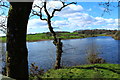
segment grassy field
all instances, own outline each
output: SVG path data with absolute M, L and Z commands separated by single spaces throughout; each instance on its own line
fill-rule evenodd
M 111 80 L 110 78 L 120 78 L 119 75 L 120 77 L 120 67 L 119 67 L 120 65 L 118 64 L 92 64 L 90 65 L 84 65 L 78 66 L 68 67 L 61 69 L 56 70 L 52 69 L 48 71 L 42 75 L 39 75 L 39 77 L 44 79 L 48 78 L 52 78 L 65 79 L 65 78 L 68 79 L 78 79 L 82 78 L 80 79 L 85 78 L 103 78 L 102 80 L 106 78 L 106 79 L 109 78 L 108 80 L 110 79 Z M 31 80 L 33 79 L 32 77 Z M 97 80 L 99 79 L 94 79 Z
M 59 38 L 66 39 L 70 39 L 83 38 L 97 36 L 108 36 L 105 34 L 98 34 L 92 35 L 80 34 L 76 32 L 72 32 L 74 33 L 57 33 L 57 37 Z M 47 40 L 52 40 L 53 38 L 51 34 L 43 33 L 39 33 L 37 34 L 28 34 L 26 38 L 27 41 L 30 42 L 38 41 Z M 0 41 L 5 42 L 6 41 L 6 37 L 0 37 Z

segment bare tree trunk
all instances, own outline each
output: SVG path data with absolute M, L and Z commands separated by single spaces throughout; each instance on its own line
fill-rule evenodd
M 51 21 L 49 17 L 48 16 L 48 20 L 47 21 L 49 29 L 52 34 L 54 38 L 53 44 L 55 45 L 57 50 L 56 51 L 56 56 L 55 69 L 57 69 L 61 68 L 60 64 L 61 62 L 61 58 L 63 50 L 62 49 L 62 44 L 61 39 L 57 39 L 56 34 L 53 29 L 51 25 Z
M 57 48 L 56 53 L 57 53 L 56 56 L 55 69 L 57 69 L 61 68 L 61 64 L 60 66 L 62 53 L 63 52 L 62 49 L 62 44 L 61 39 L 58 39 L 58 42 L 56 44 L 56 50 Z
M 9 11 L 7 25 L 7 54 L 6 61 L 7 65 L 6 68 L 7 72 L 7 76 L 8 76 L 17 80 L 28 80 L 28 61 L 27 56 L 28 58 L 28 53 L 26 45 L 26 39 L 27 25 L 32 6 L 32 2 L 23 2 L 25 3 L 21 2 L 16 3 L 14 2 L 10 2 L 11 6 L 12 6 Z

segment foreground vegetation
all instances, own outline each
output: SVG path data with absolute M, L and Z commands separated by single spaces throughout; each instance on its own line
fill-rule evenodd
M 61 69 L 56 70 L 52 69 L 43 74 L 38 76 L 40 78 L 46 79 L 47 78 L 55 78 L 66 79 L 64 78 L 69 79 L 73 79 L 77 78 L 75 79 L 84 78 L 120 78 L 119 76 L 120 74 L 120 67 L 119 67 L 120 65 L 118 64 L 91 64 L 89 65 L 84 65 L 69 67 L 65 67 Z M 30 77 L 31 80 L 35 79 L 36 78 L 38 77 Z

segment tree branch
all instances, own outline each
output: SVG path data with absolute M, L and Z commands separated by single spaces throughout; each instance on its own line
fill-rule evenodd
M 40 7 L 36 5 L 33 7 L 36 7 L 40 9 L 40 12 L 34 11 L 32 8 L 32 13 L 33 15 L 32 16 L 36 15 L 40 17 L 41 21 L 42 20 L 48 21 L 46 20 L 48 19 L 42 18 L 42 11 L 43 7 L 44 6 Z
M 54 17 L 54 15 L 56 11 L 60 11 L 67 6 L 72 4 L 76 4 L 76 2 L 72 2 L 68 4 L 65 5 L 65 2 L 62 2 L 63 6 L 59 9 L 54 9 L 52 13 L 52 17 L 51 15 L 50 18 Z
M 108 2 L 102 2 L 98 5 L 103 6 L 104 9 L 102 14 L 103 17 L 104 13 L 109 13 L 110 14 L 110 12 L 113 10 L 110 7 L 118 7 L 120 5 L 118 4 L 118 6 L 112 4 L 112 2 L 110 2 L 110 0 Z M 118 2 L 119 3 L 119 2 Z
M 48 17 L 49 19 L 50 17 L 50 15 L 47 10 L 46 6 L 46 2 L 44 2 L 44 9 L 46 13 L 46 14 Z
M 0 25 L 0 29 L 1 27 L 0 31 L 4 31 L 2 32 L 6 33 L 7 29 L 6 25 L 5 25 L 7 17 L 3 17 L 5 18 L 1 20 Z
M 5 4 L 7 3 L 2 0 L 0 0 L 0 7 L 4 7 L 9 8 L 9 5 Z
M 72 2 L 68 4 L 64 4 L 66 3 L 61 1 L 63 5 L 60 9 L 54 9 L 52 13 L 52 17 L 50 14 L 47 9 L 47 1 L 46 1 L 44 2 L 43 3 L 42 7 L 36 5 L 33 7 L 36 7 L 40 9 L 40 10 L 41 11 L 37 12 L 33 10 L 32 14 L 33 13 L 35 15 L 40 16 L 41 21 L 42 20 L 46 20 L 48 24 L 48 27 L 54 38 L 54 42 L 52 42 L 56 45 L 58 41 L 57 38 L 56 33 L 55 33 L 51 24 L 51 18 L 55 16 L 54 15 L 56 11 L 60 11 L 65 7 L 71 4 L 77 4 L 74 2 Z M 43 14 L 42 16 L 42 11 L 43 7 L 47 17 L 47 19 L 44 19 L 42 18 Z

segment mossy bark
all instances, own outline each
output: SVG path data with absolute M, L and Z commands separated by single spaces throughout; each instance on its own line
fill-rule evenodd
M 28 80 L 28 61 L 27 56 L 28 58 L 28 53 L 26 45 L 26 39 L 27 25 L 32 6 L 32 2 L 18 2 L 20 3 L 14 2 L 10 2 L 10 3 L 12 7 L 11 9 L 10 7 L 9 13 L 7 24 L 7 51 L 6 64 L 7 64 L 6 68 L 7 72 L 7 76 L 8 76 L 17 80 Z

